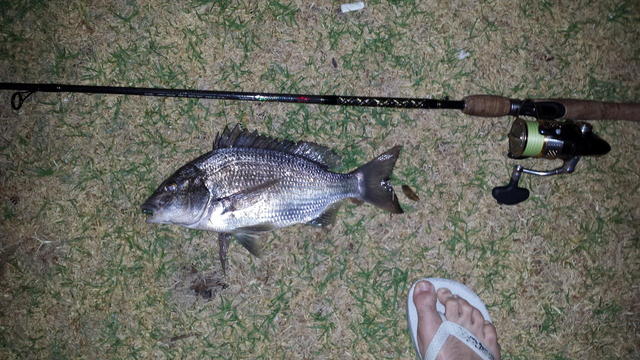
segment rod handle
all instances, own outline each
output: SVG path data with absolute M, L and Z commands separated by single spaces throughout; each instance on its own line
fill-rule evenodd
M 603 102 L 587 100 L 565 99 L 551 99 L 549 100 L 534 100 L 537 101 L 547 101 L 560 103 L 564 106 L 565 112 L 561 119 L 584 120 L 617 120 L 640 121 L 640 104 L 636 103 L 623 103 Z
M 464 104 L 463 113 L 474 116 L 487 117 L 498 117 L 510 115 L 511 105 L 512 100 L 506 97 L 491 95 L 470 95 L 463 98 Z
M 463 114 L 485 117 L 497 117 L 511 115 L 527 115 L 534 116 L 537 112 L 542 118 L 557 119 L 588 120 L 617 120 L 640 121 L 640 103 L 623 103 L 603 102 L 588 100 L 566 99 L 537 99 L 525 101 L 492 95 L 472 95 L 464 98 Z M 531 104 L 538 106 L 538 110 L 532 109 Z

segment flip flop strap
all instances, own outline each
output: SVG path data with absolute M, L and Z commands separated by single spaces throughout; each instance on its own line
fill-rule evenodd
M 450 321 L 443 321 L 434 336 L 423 358 L 426 360 L 435 360 L 437 355 L 441 350 L 449 336 L 453 336 L 459 339 L 463 343 L 473 350 L 482 360 L 494 360 L 493 356 L 485 345 L 479 340 L 467 329 L 457 324 Z

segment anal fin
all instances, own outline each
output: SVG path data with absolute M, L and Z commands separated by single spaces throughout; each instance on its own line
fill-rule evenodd
M 319 227 L 324 227 L 332 225 L 335 223 L 337 214 L 341 205 L 340 203 L 331 204 L 320 216 L 306 223 L 309 225 Z
M 233 234 L 238 242 L 244 247 L 253 255 L 257 257 L 261 256 L 261 251 L 260 247 L 257 243 L 258 239 L 262 233 L 270 231 L 274 229 L 274 226 L 270 224 L 259 224 L 257 225 L 239 228 L 234 231 Z

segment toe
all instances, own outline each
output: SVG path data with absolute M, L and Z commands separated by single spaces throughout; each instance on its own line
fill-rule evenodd
M 482 336 L 483 332 L 484 322 L 484 318 L 479 310 L 475 308 L 473 308 L 471 315 L 471 326 L 470 330 L 476 335 L 478 336 Z
M 430 282 L 422 280 L 416 283 L 414 290 L 413 296 L 413 300 L 419 312 L 425 309 L 431 309 L 432 307 L 435 312 L 436 303 L 436 299 L 434 286 Z
M 438 289 L 438 300 L 444 305 L 445 309 L 445 317 L 450 321 L 457 322 L 460 318 L 460 300 L 461 300 L 458 296 L 454 295 L 447 289 Z
M 446 288 L 441 288 L 437 290 L 438 301 L 439 299 L 442 303 L 442 300 L 447 298 L 451 296 L 452 294 L 450 290 Z
M 436 310 L 436 294 L 435 289 L 432 284 L 426 281 L 421 281 L 416 284 L 414 290 L 413 299 L 416 307 L 418 318 L 418 324 L 417 328 L 418 342 L 419 349 L 421 354 L 425 353 L 435 333 L 442 322 Z
M 482 342 L 488 347 L 490 352 L 493 354 L 495 359 L 499 360 L 501 351 L 500 346 L 498 343 L 497 332 L 493 324 L 487 321 L 484 321 L 483 330 L 483 337 Z
M 494 342 L 492 343 L 497 343 L 497 332 L 493 324 L 488 321 L 484 320 L 482 330 L 484 340 L 489 343 Z
M 457 321 L 457 323 L 466 328 L 471 330 L 472 323 L 472 314 L 474 309 L 465 299 L 459 298 L 458 300 L 460 317 Z

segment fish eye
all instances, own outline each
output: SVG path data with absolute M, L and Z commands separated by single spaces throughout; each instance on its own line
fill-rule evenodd
M 164 190 L 170 192 L 175 192 L 177 189 L 178 188 L 176 183 L 170 183 L 164 187 Z

